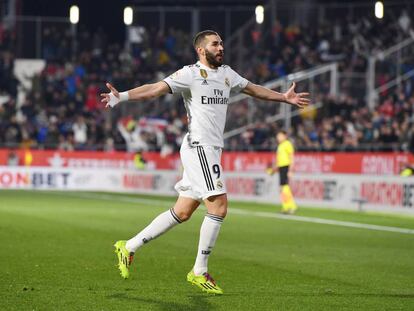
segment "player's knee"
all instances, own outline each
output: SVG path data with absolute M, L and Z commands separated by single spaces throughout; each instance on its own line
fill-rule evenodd
M 208 212 L 208 213 L 222 217 L 226 217 L 227 213 L 227 197 L 224 193 L 224 195 L 212 196 L 205 200 L 206 205 Z
M 221 208 L 217 209 L 215 213 L 214 214 L 223 218 L 225 218 L 227 214 L 227 206 L 228 205 L 224 206 Z
M 176 212 L 176 214 L 182 223 L 183 222 L 184 222 L 190 219 L 192 215 L 192 213 L 187 211 L 180 211 Z
M 182 222 L 186 221 L 191 218 L 191 216 L 195 210 L 196 210 L 200 203 L 200 202 L 190 198 L 184 197 L 179 197 L 173 209 L 175 214 L 180 220 Z
M 225 218 L 223 217 L 226 217 L 227 213 L 227 201 L 223 202 L 221 202 L 217 207 L 215 210 L 215 215 Z

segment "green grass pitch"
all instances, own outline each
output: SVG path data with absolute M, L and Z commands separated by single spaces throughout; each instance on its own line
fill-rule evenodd
M 407 234 L 302 222 L 230 212 L 223 225 L 219 239 L 209 261 L 209 271 L 224 290 L 224 296 L 208 296 L 186 282 L 186 274 L 192 267 L 196 253 L 200 225 L 205 211 L 197 211 L 189 222 L 178 226 L 163 236 L 140 249 L 136 255 L 129 280 L 121 279 L 115 266 L 114 241 L 131 237 L 174 202 L 174 198 L 168 198 L 119 194 L 78 193 L 19 191 L 0 191 L 0 310 L 193 310 L 414 310 L 414 234 Z M 299 210 L 298 215 L 414 229 L 414 217 L 308 208 Z M 230 207 L 247 211 L 277 212 L 276 206 L 230 202 Z

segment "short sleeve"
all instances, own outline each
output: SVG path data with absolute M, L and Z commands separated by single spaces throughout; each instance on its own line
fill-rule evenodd
M 190 88 L 192 81 L 192 73 L 190 68 L 186 66 L 183 67 L 183 68 L 175 72 L 169 76 L 164 79 L 163 81 L 167 83 L 171 90 L 173 94 L 176 93 L 181 93 L 188 90 Z
M 292 155 L 293 155 L 294 151 L 295 151 L 294 147 L 292 143 L 290 143 L 289 146 L 289 154 Z
M 234 94 L 240 93 L 247 85 L 249 81 L 246 79 L 240 76 L 239 74 L 229 67 L 230 77 L 231 89 L 231 93 Z

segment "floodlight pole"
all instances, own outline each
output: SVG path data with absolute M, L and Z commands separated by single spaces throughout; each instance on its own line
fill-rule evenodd
M 74 62 L 76 61 L 77 45 L 77 24 L 71 24 L 72 43 L 72 61 Z
M 72 44 L 72 61 L 76 61 L 77 43 L 77 25 L 79 21 L 80 12 L 79 11 L 79 7 L 75 5 L 74 5 L 70 7 L 69 14 L 69 19 L 71 24 Z

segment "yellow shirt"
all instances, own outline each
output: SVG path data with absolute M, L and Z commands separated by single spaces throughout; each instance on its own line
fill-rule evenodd
M 410 168 L 405 168 L 400 174 L 400 176 L 407 177 L 413 175 L 413 170 Z
M 140 154 L 135 154 L 133 160 L 134 160 L 135 168 L 140 169 L 144 169 L 145 167 L 145 162 Z
M 280 167 L 291 165 L 293 160 L 294 148 L 292 144 L 289 140 L 284 141 L 278 145 L 277 152 L 277 166 Z

